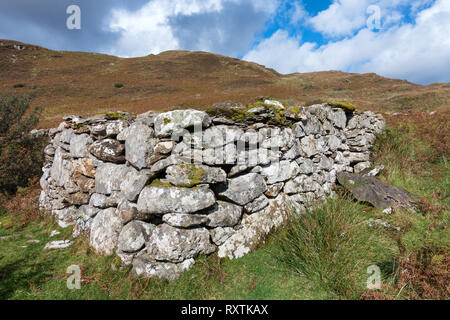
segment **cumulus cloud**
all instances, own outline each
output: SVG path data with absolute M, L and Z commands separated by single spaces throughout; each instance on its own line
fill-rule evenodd
M 212 51 L 228 55 L 236 55 L 243 54 L 253 42 L 255 34 L 262 31 L 265 23 L 269 16 L 275 12 L 278 4 L 278 0 L 180 0 L 176 1 L 154 0 L 149 2 L 137 10 L 132 11 L 123 9 L 113 10 L 109 25 L 112 31 L 120 34 L 120 38 L 111 48 L 111 53 L 123 56 L 141 56 L 172 49 L 180 49 Z
M 340 70 L 354 72 L 375 72 L 384 76 L 405 79 L 419 83 L 426 83 L 450 80 L 450 29 L 450 2 L 446 0 L 437 0 L 432 6 L 417 13 L 414 23 L 406 23 L 376 32 L 364 28 L 357 32 L 355 36 L 333 41 L 320 46 L 314 43 L 301 43 L 300 39 L 290 37 L 287 31 L 280 30 L 273 34 L 270 38 L 263 41 L 245 56 L 244 59 L 257 62 L 273 68 L 283 73 L 319 71 L 320 70 Z

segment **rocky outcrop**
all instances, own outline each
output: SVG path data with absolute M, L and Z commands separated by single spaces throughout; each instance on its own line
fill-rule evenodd
M 354 114 L 324 104 L 290 110 L 277 101 L 267 100 L 265 104 L 252 107 L 230 118 L 225 114 L 209 115 L 203 111 L 191 110 L 177 110 L 159 114 L 150 112 L 137 116 L 122 112 L 108 114 L 102 117 L 83 118 L 74 116 L 66 117 L 58 127 L 47 131 L 52 141 L 45 149 L 45 163 L 41 180 L 40 206 L 54 215 L 62 227 L 74 225 L 74 236 L 90 236 L 90 246 L 101 255 L 117 254 L 124 265 L 132 265 L 132 273 L 137 276 L 158 277 L 172 281 L 193 266 L 198 255 L 217 252 L 218 257 L 239 258 L 255 249 L 272 230 L 285 222 L 289 210 L 302 211 L 311 202 L 331 194 L 338 174 L 357 173 L 370 167 L 371 150 L 376 135 L 384 129 L 385 123 L 380 116 L 369 112 Z

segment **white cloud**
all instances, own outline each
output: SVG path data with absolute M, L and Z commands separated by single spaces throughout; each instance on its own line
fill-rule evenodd
M 203 38 L 195 40 L 194 48 L 181 48 L 181 44 L 186 45 L 185 39 L 179 39 L 180 34 L 186 36 L 187 30 L 176 30 L 172 23 L 178 18 L 188 18 L 192 16 L 204 16 L 210 14 L 219 14 L 232 5 L 251 6 L 252 10 L 261 15 L 266 15 L 274 13 L 278 5 L 278 0 L 175 0 L 171 1 L 163 0 L 151 0 L 137 11 L 119 10 L 113 10 L 108 25 L 110 31 L 120 33 L 120 38 L 110 50 L 111 54 L 122 56 L 142 56 L 167 50 L 182 49 L 208 50 L 214 51 L 214 45 L 231 37 L 224 34 L 229 26 L 225 25 L 219 27 L 215 25 L 210 26 L 215 30 L 208 30 L 208 25 L 200 25 Z M 243 34 L 239 35 L 252 39 L 257 30 L 248 27 L 254 22 L 241 19 L 232 23 L 236 25 L 247 24 L 241 29 L 251 35 Z M 193 29 L 189 36 L 193 38 L 201 36 L 193 33 L 198 31 L 200 22 L 190 22 Z M 239 37 L 234 35 L 235 42 L 239 42 Z M 265 23 L 261 22 L 259 27 L 263 28 Z M 214 21 L 210 18 L 209 22 Z
M 257 62 L 273 68 L 283 73 L 320 71 L 318 70 L 340 70 L 354 72 L 375 72 L 384 76 L 405 79 L 420 83 L 426 83 L 450 80 L 450 16 L 450 0 L 437 0 L 432 6 L 419 12 L 416 17 L 414 24 L 406 24 L 386 29 L 381 32 L 372 32 L 366 28 L 359 31 L 354 37 L 332 42 L 321 46 L 313 43 L 300 43 L 300 39 L 290 37 L 286 31 L 279 30 L 270 38 L 263 41 L 243 58 L 243 59 Z

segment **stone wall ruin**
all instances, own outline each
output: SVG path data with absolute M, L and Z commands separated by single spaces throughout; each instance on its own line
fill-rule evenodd
M 228 118 L 219 114 L 212 116 L 205 112 L 194 110 L 176 110 L 159 114 L 151 112 L 136 116 L 122 112 L 112 113 L 99 117 L 83 118 L 75 116 L 66 117 L 59 127 L 47 131 L 51 141 L 44 151 L 46 159 L 41 180 L 40 207 L 54 215 L 62 227 L 74 225 L 73 236 L 89 236 L 91 247 L 101 255 L 117 254 L 124 265 L 132 265 L 133 274 L 150 277 L 154 276 L 172 280 L 194 265 L 196 255 L 217 253 L 219 257 L 239 258 L 252 251 L 272 229 L 284 223 L 287 218 L 287 206 L 301 213 L 310 202 L 332 195 L 338 171 L 358 172 L 370 167 L 371 150 L 377 134 L 384 130 L 385 122 L 382 117 L 371 112 L 354 113 L 327 105 L 317 105 L 288 111 L 279 103 L 267 101 L 265 105 L 246 110 L 247 117 Z M 271 120 L 281 113 L 283 122 L 274 125 Z

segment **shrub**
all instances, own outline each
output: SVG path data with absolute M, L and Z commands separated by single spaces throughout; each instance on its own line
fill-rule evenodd
M 116 83 L 115 82 L 114 87 L 118 88 L 122 88 L 124 85 L 121 83 Z
M 14 83 L 13 88 L 21 88 L 25 87 L 25 85 L 20 83 L 19 84 L 15 84 Z
M 16 97 L 2 96 L 0 98 L 0 191 L 6 191 L 11 193 L 15 193 L 18 187 L 23 187 L 27 186 L 30 180 L 40 175 L 43 161 L 43 150 L 46 140 L 44 137 L 38 138 L 31 135 L 30 130 L 38 123 L 42 108 L 36 108 L 29 112 L 30 98 L 29 96 Z
M 345 299 L 358 298 L 364 291 L 367 278 L 367 268 L 374 263 L 381 249 L 375 238 L 377 233 L 372 229 L 370 230 L 361 212 L 361 206 L 347 199 L 330 199 L 323 204 L 308 210 L 305 214 L 299 215 L 292 213 L 290 219 L 290 223 L 284 227 L 275 237 L 275 249 L 272 253 L 277 260 L 289 270 L 299 273 L 329 292 L 333 293 L 336 297 Z

